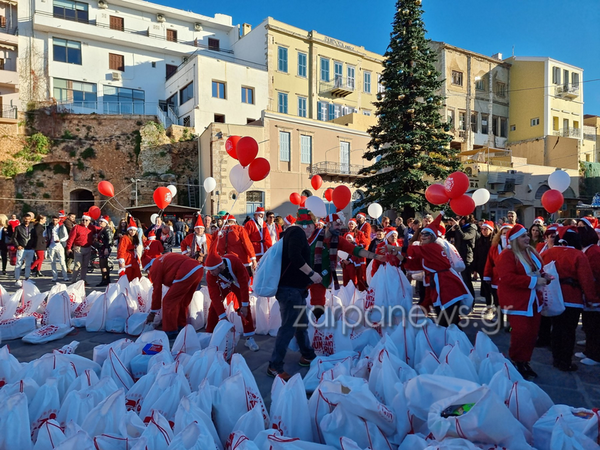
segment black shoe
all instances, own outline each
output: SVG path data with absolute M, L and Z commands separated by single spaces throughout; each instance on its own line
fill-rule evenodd
M 578 366 L 576 364 L 572 363 L 558 362 L 554 362 L 553 365 L 560 370 L 564 372 L 573 372 L 578 370 Z
M 110 283 L 107 282 L 107 280 L 102 280 L 98 285 L 97 283 L 96 287 L 101 287 L 106 286 Z
M 539 339 L 536 342 L 535 346 L 536 348 L 540 348 L 551 347 L 551 344 L 549 340 Z
M 529 362 L 526 362 L 522 364 L 528 376 L 527 379 L 531 379 L 530 378 L 534 379 L 538 377 L 538 375 L 531 367 Z

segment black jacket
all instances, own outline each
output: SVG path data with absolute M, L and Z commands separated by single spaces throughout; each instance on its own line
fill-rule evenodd
M 474 254 L 473 266 L 473 270 L 483 277 L 483 275 L 488 254 L 491 247 L 492 235 L 487 238 L 478 233 L 478 237 L 475 243 Z
M 38 223 L 34 225 L 34 229 L 33 233 L 35 233 L 36 244 L 35 249 L 37 251 L 45 251 L 47 247 L 46 242 L 46 240 L 44 236 L 45 226 L 41 224 Z
M 284 231 L 282 234 L 283 243 L 282 256 L 281 275 L 279 283 L 279 287 L 288 287 L 300 289 L 306 289 L 312 282 L 308 276 L 298 269 L 305 264 L 310 265 L 310 248 L 304 231 L 301 227 L 293 226 Z
M 175 244 L 175 239 L 173 231 L 169 231 L 169 233 L 166 237 L 163 233 L 162 235 L 156 237 L 162 242 L 164 249 L 163 253 L 170 253 Z
M 97 236 L 97 242 L 95 246 L 98 251 L 99 257 L 104 257 L 104 250 L 108 250 L 110 254 L 113 240 L 113 234 L 110 228 L 107 226 L 100 230 Z
M 466 224 L 461 227 L 459 226 L 454 226 L 451 230 L 447 231 L 446 236 L 447 239 L 454 239 L 454 244 L 463 260 L 467 266 L 473 264 L 473 253 L 477 236 L 477 230 L 475 225 L 471 224 Z
M 176 221 L 173 225 L 174 232 L 185 232 L 185 222 L 181 221 Z
M 16 227 L 14 231 L 12 236 L 13 242 L 16 247 L 23 247 L 28 250 L 35 250 L 37 243 L 36 233 L 35 232 L 33 223 L 30 223 L 27 228 L 22 224 Z

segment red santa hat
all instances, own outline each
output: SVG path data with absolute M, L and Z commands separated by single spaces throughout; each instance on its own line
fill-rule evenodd
M 354 218 L 353 218 L 348 221 L 348 225 L 350 225 L 350 223 L 353 223 L 356 227 L 357 223 L 357 220 Z
M 289 226 L 293 225 L 296 221 L 296 220 L 291 214 L 287 216 L 284 219 L 285 224 Z
M 226 222 L 231 220 L 235 222 L 237 222 L 235 216 L 234 216 L 230 214 L 227 214 L 223 216 L 223 221 Z
M 566 234 L 569 233 L 577 233 L 577 228 L 574 226 L 563 226 L 558 228 L 557 232 L 559 237 L 559 242 L 566 242 L 565 238 L 564 240 Z
M 562 226 L 558 224 L 555 223 L 548 226 L 544 234 L 545 236 L 549 236 L 556 233 L 560 227 L 561 229 L 562 227 Z
M 533 222 L 533 225 L 540 225 L 544 226 L 545 223 L 543 217 L 536 217 Z
M 491 230 L 492 231 L 494 231 L 494 223 L 491 221 L 484 221 L 482 228 L 487 228 Z
M 104 222 L 108 224 L 110 220 L 110 217 L 108 216 L 104 216 L 99 219 L 99 222 Z
M 505 229 L 507 229 L 509 230 L 513 228 L 513 225 L 506 223 L 504 223 L 500 228 L 500 232 L 501 232 Z
M 422 234 L 424 232 L 428 232 L 432 234 L 436 237 L 439 235 L 441 222 L 444 213 L 440 213 L 429 225 L 421 230 Z
M 356 217 L 358 218 L 356 219 L 361 218 L 362 218 L 366 220 L 366 214 L 363 212 L 359 212 Z
M 325 217 L 324 218 L 326 223 L 330 223 L 337 222 L 341 224 L 345 223 L 344 222 L 344 218 L 343 214 L 339 211 L 336 213 L 330 214 Z
M 198 215 L 194 228 L 205 228 L 201 215 Z
M 82 216 L 82 220 L 90 220 L 91 222 L 91 215 L 90 217 L 89 212 L 84 212 Z
M 592 228 L 596 228 L 598 225 L 598 220 L 595 218 L 590 216 L 586 216 L 586 217 L 579 218 L 578 220 L 583 222 L 588 226 Z
M 257 207 L 257 208 L 254 213 L 255 214 L 260 214 L 260 213 L 264 214 L 265 212 L 265 211 L 264 207 Z
M 519 237 L 527 233 L 527 229 L 523 226 L 520 224 L 515 224 L 510 230 L 507 234 L 507 239 L 511 242 L 518 238 Z
M 355 238 L 354 237 L 351 233 L 347 233 L 345 237 L 346 239 L 352 241 L 350 242 L 355 242 Z
M 205 269 L 209 271 L 217 268 L 223 264 L 223 259 L 215 252 L 210 252 L 206 258 L 204 265 Z
M 64 210 L 60 210 L 59 213 L 59 217 L 61 218 L 66 217 L 65 211 Z
M 439 226 L 438 235 L 439 237 L 444 236 L 446 232 L 446 228 L 443 222 L 440 222 Z
M 148 239 L 151 240 L 155 240 L 156 238 L 156 236 L 154 230 L 150 230 L 150 232 L 148 234 Z
M 131 215 L 129 218 L 128 226 L 127 230 L 133 229 L 136 230 L 138 229 L 135 221 Z
M 385 238 L 386 240 L 395 234 L 397 236 L 398 236 L 398 232 L 397 232 L 396 228 L 392 227 L 386 227 L 385 229 L 384 227 Z

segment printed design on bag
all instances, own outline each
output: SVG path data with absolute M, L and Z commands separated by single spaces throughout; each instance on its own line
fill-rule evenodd
M 375 293 L 373 288 L 370 288 L 367 292 L 367 294 L 364 303 L 364 309 L 367 310 L 371 309 L 374 306 L 375 302 Z
M 272 419 L 272 424 L 271 428 L 278 431 L 284 436 L 286 435 L 288 430 L 287 427 L 283 421 L 282 423 L 282 416 L 274 416 Z
M 315 328 L 313 342 L 312 344 L 314 351 L 324 355 L 329 356 L 335 353 L 335 348 L 333 334 L 331 333 L 326 334 L 319 330 Z
M 76 297 L 75 293 L 71 293 L 70 292 L 69 297 L 71 303 L 76 303 Z
M 16 309 L 15 314 L 16 316 L 20 316 L 30 309 L 31 305 L 31 302 L 32 301 L 28 300 L 24 302 L 22 306 L 20 306 Z
M 268 420 L 268 417 L 265 406 L 261 398 L 246 385 L 246 396 L 247 410 L 250 411 L 257 405 L 260 405 L 262 415 L 265 422 Z
M 52 409 L 43 412 L 40 417 L 36 421 L 32 423 L 31 428 L 31 436 L 33 440 L 35 432 L 41 428 L 47 421 L 52 420 L 56 420 L 58 410 Z
M 379 414 L 383 419 L 389 423 L 394 423 L 394 417 L 393 412 L 380 402 L 377 406 L 377 407 Z
M 139 292 L 137 295 L 137 301 L 141 311 L 145 310 L 145 301 L 141 294 Z
M 142 399 L 140 395 L 138 398 L 132 398 L 126 397 L 126 407 L 127 411 L 133 411 L 137 413 L 138 415 L 141 410 L 141 407 Z M 148 416 L 148 420 L 150 419 Z
M 38 336 L 42 337 L 49 336 L 53 335 L 56 331 L 58 331 L 59 327 L 55 325 L 46 325 L 37 330 L 33 333 L 34 336 Z
M 74 312 L 74 316 L 77 318 L 82 318 L 87 316 L 87 312 L 85 311 L 87 308 L 87 299 L 84 299 L 76 308 Z

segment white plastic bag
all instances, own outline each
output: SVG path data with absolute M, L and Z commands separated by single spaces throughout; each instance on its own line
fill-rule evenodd
M 142 435 L 140 440 L 132 450 L 139 449 L 166 450 L 170 444 L 174 437 L 170 424 L 159 412 L 154 411 L 148 423 L 147 429 Z
M 313 392 L 321 382 L 325 373 L 338 365 L 343 366 L 350 371 L 358 359 L 358 353 L 351 351 L 345 351 L 329 356 L 318 356 L 311 362 L 309 370 L 303 380 L 307 392 Z
M 68 325 L 62 324 L 60 325 L 46 325 L 36 330 L 29 333 L 22 338 L 23 341 L 30 344 L 42 344 L 63 338 L 73 331 L 75 328 Z
M 29 407 L 29 416 L 31 427 L 31 436 L 34 442 L 37 438 L 38 430 L 44 422 L 50 419 L 55 419 L 60 407 L 59 393 L 56 384 L 56 379 L 50 377 L 38 390 Z
M 102 367 L 101 378 L 109 377 L 113 379 L 119 388 L 122 388 L 126 391 L 132 387 L 134 383 L 132 375 L 127 367 L 116 354 L 113 348 L 110 347 L 108 357 L 105 361 Z
M 164 374 L 158 374 L 154 383 L 143 400 L 140 413 L 139 415 L 146 424 L 152 416 L 153 411 L 158 411 L 172 426 L 180 400 L 191 393 L 188 382 L 182 373 L 171 372 Z
M 130 316 L 129 312 L 126 295 L 125 293 L 120 293 L 109 306 L 107 311 L 105 327 L 107 332 L 119 333 L 123 333 L 125 326 L 125 321 Z
M 281 273 L 281 269 L 283 249 L 283 237 L 269 248 L 261 258 L 258 266 L 254 274 L 253 281 L 253 291 L 256 296 L 267 297 L 275 296 L 277 291 Z
M 136 312 L 128 317 L 125 322 L 124 333 L 134 336 L 139 336 L 145 329 L 146 321 L 149 313 Z
M 48 300 L 45 311 L 42 317 L 42 325 L 52 324 L 57 325 L 68 325 L 70 326 L 71 304 L 69 296 L 65 290 L 52 296 Z
M 9 347 L 6 345 L 0 348 L 0 388 L 7 384 L 12 383 L 16 381 L 21 370 L 21 366 L 19 362 L 10 352 Z
M 66 395 L 58 413 L 56 419 L 60 426 L 64 428 L 71 421 L 81 426 L 88 415 L 96 405 L 95 398 L 90 392 L 73 390 Z
M 597 442 L 594 441 L 585 435 L 574 431 L 568 425 L 566 420 L 562 417 L 558 417 L 552 431 L 550 446 L 546 450 L 597 450 L 599 446 Z M 545 450 L 547 448 L 539 447 L 539 450 Z
M 197 331 L 204 327 L 206 318 L 204 314 L 204 294 L 200 291 L 196 291 L 193 295 L 192 299 L 189 306 L 188 313 L 187 323 L 191 325 Z
M 557 429 L 557 436 L 554 436 L 554 428 L 557 420 L 562 419 L 565 425 L 572 431 L 573 435 L 571 441 L 585 441 L 582 436 L 591 440 L 596 443 L 599 438 L 599 412 L 595 410 L 591 410 L 582 408 L 575 408 L 565 405 L 554 405 L 533 425 L 533 443 L 536 449 L 543 450 L 555 450 L 553 444 L 560 439 L 559 432 Z
M 206 447 L 211 449 L 216 448 L 222 448 L 221 442 L 215 427 L 210 416 L 203 411 L 193 402 L 188 397 L 183 397 L 180 402 L 175 415 L 173 430 L 176 435 L 184 431 L 191 423 L 196 423 L 202 434 L 210 436 L 213 443 L 212 447 Z
M 94 347 L 93 352 L 93 361 L 100 365 L 102 365 L 107 358 L 110 349 L 113 348 L 118 354 L 129 345 L 133 342 L 130 339 L 125 338 L 106 344 L 101 344 Z
M 2 405 L 0 412 L 0 448 L 5 449 L 13 449 L 32 450 L 32 445 L 29 416 L 28 409 L 27 398 L 24 393 L 16 393 L 8 398 Z
M 216 347 L 217 351 L 223 352 L 223 355 L 226 361 L 229 361 L 235 350 L 235 348 L 240 338 L 240 334 L 237 333 L 235 329 L 234 324 L 226 320 L 220 320 L 213 330 L 213 334 L 208 347 Z
M 191 355 L 193 355 L 196 351 L 200 350 L 200 344 L 195 330 L 193 326 L 188 324 L 180 331 L 175 341 L 171 350 L 171 354 L 175 357 L 180 353 L 185 353 Z
M 213 406 L 214 422 L 221 441 L 225 442 L 232 431 L 234 426 L 243 414 L 248 413 L 249 408 L 246 402 L 241 399 L 245 399 L 245 392 L 244 379 L 242 373 L 236 373 L 224 380 L 215 396 Z
M 278 300 L 274 297 L 257 297 L 256 300 L 255 312 L 256 328 L 255 334 L 276 336 L 278 330 L 281 325 L 281 318 Z
M 350 329 L 344 330 L 345 323 L 343 319 L 334 320 L 333 316 L 334 314 L 332 309 L 326 308 L 325 312 L 314 325 L 309 320 L 308 329 L 309 339 L 316 355 L 321 356 L 330 356 L 345 351 L 354 351 L 352 342 L 350 338 Z
M 86 330 L 89 332 L 93 332 L 104 331 L 106 322 L 106 317 L 109 303 L 108 302 L 106 293 L 104 293 L 95 300 L 86 316 Z
M 14 318 L 17 309 L 22 296 L 23 296 L 23 289 L 19 289 L 13 294 L 9 294 L 0 284 L 0 321 L 6 320 Z
M 36 318 L 32 316 L 9 319 L 0 321 L 0 335 L 4 341 L 21 338 L 36 329 Z
M 51 419 L 43 423 L 39 430 L 37 440 L 32 450 L 52 450 L 62 443 L 66 438 L 62 430 L 56 421 Z
M 264 427 L 268 427 L 270 424 L 269 415 L 256 381 L 243 356 L 238 354 L 233 354 L 231 361 L 231 375 L 238 373 L 242 374 L 245 393 L 245 397 L 248 410 L 251 410 L 257 407 L 263 418 Z
M 199 423 L 192 422 L 178 434 L 177 433 L 168 448 L 170 450 L 212 450 L 217 448 L 213 439 L 210 435 L 203 433 Z
M 560 284 L 560 278 L 555 266 L 555 262 L 553 261 L 545 265 L 543 269 L 545 273 L 554 277 L 542 290 L 543 305 L 542 306 L 542 315 L 549 317 L 557 316 L 561 314 L 565 311 L 565 306 L 562 291 Z
M 38 310 L 43 303 L 45 302 L 49 295 L 47 292 L 46 293 L 42 293 L 28 297 L 24 296 L 22 300 L 22 304 L 18 307 L 15 313 L 16 317 L 25 317 L 33 315 L 39 315 Z M 44 317 L 42 314 L 42 320 Z
M 119 426 L 124 421 L 126 412 L 124 391 L 119 389 L 97 405 L 87 416 L 82 424 L 82 428 L 88 432 L 90 436 L 96 436 L 104 433 L 109 434 L 119 434 Z
M 271 393 L 272 402 L 270 411 L 271 427 L 280 431 L 283 435 L 304 440 L 310 441 L 312 437 L 312 430 L 309 418 L 309 411 L 305 388 L 300 374 L 296 373 L 288 382 L 283 381 L 280 377 L 276 377 L 273 383 Z

